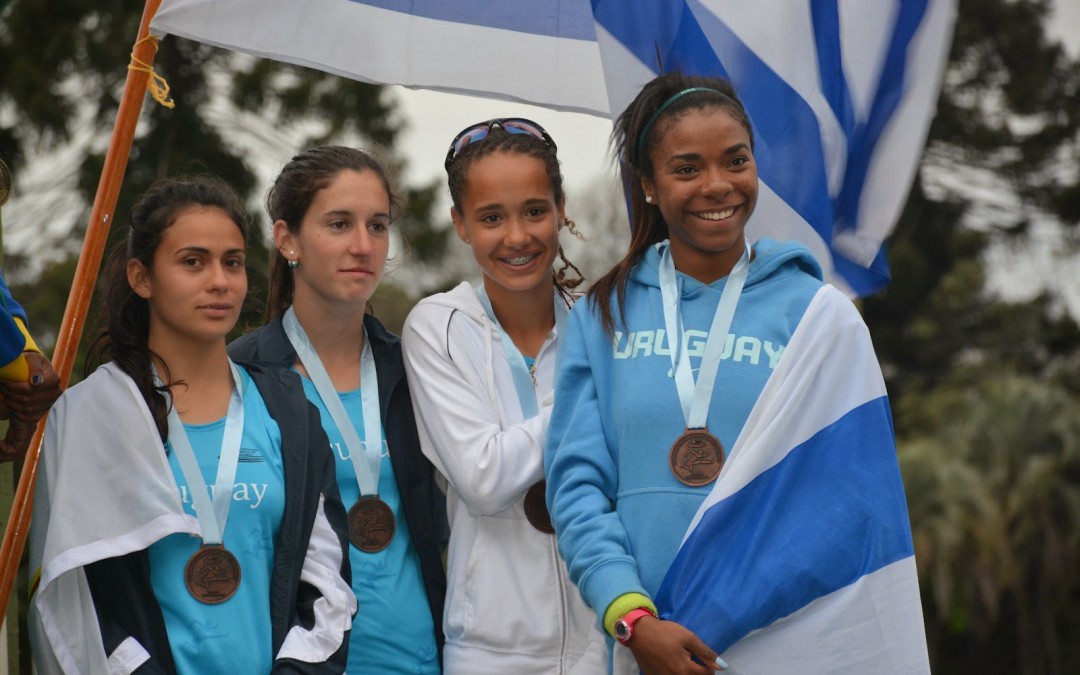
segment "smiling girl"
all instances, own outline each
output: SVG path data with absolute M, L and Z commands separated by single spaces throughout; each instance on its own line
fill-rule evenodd
M 578 279 L 566 274 L 576 270 L 562 254 L 558 231 L 573 224 L 565 217 L 565 200 L 554 141 L 538 124 L 525 119 L 498 119 L 469 126 L 453 140 L 446 159 L 455 231 L 470 248 L 484 279 L 476 288 L 464 282 L 452 290 L 422 300 L 408 317 L 402 337 L 423 449 L 448 483 L 447 500 L 451 522 L 444 662 L 447 673 L 487 674 L 518 673 L 594 673 L 602 670 L 604 646 L 598 630 L 559 558 L 544 501 L 542 453 L 552 401 L 557 343 Z M 552 272 L 557 259 L 564 261 L 560 271 Z
M 326 454 L 312 451 L 327 444 L 316 410 L 303 398 L 295 374 L 233 363 L 226 353 L 226 337 L 236 323 L 247 292 L 245 224 L 239 199 L 224 184 L 206 179 L 177 179 L 157 183 L 133 206 L 127 238 L 116 250 L 105 280 L 108 326 L 91 350 L 90 363 L 108 355 L 112 359 L 63 395 L 48 418 L 31 527 L 30 564 L 40 572 L 29 615 L 38 673 L 341 673 L 344 666 L 345 638 L 354 608 L 344 550 L 345 516 Z
M 615 673 L 704 674 L 727 667 L 722 654 L 741 639 L 781 618 L 798 627 L 792 615 L 817 593 L 828 594 L 829 574 L 843 567 L 838 551 L 854 551 L 847 560 L 868 561 L 890 539 L 901 553 L 910 540 L 886 401 L 875 399 L 864 438 L 842 438 L 833 446 L 859 452 L 859 462 L 823 462 L 763 479 L 741 494 L 746 468 L 766 459 L 801 442 L 779 419 L 799 419 L 808 409 L 868 381 L 885 391 L 865 326 L 849 300 L 823 282 L 819 265 L 803 245 L 762 239 L 749 246 L 746 229 L 759 194 L 753 135 L 748 115 L 728 81 L 669 73 L 648 83 L 617 121 L 614 134 L 625 184 L 631 189 L 632 242 L 626 256 L 590 290 L 589 299 L 575 307 L 567 326 L 545 459 L 549 508 L 572 577 L 612 638 Z M 680 551 L 685 534 L 708 496 L 722 499 L 738 492 L 696 547 Z M 771 666 L 741 672 L 823 672 L 804 668 L 817 644 L 829 639 L 827 630 L 806 650 L 769 652 Z M 873 513 L 874 504 L 854 467 L 872 467 L 889 507 Z M 856 666 L 843 672 L 889 672 L 907 656 L 893 654 L 874 663 L 840 657 Z M 798 486 L 819 485 L 821 513 L 793 505 Z M 797 397 L 825 373 L 835 374 L 837 385 L 808 402 Z M 743 432 L 753 410 L 774 435 L 766 442 Z M 868 644 L 893 631 L 873 618 Z M 831 619 L 858 633 L 840 610 Z M 761 402 L 796 401 L 777 408 L 758 409 Z M 842 523 L 825 514 L 859 514 Z M 800 355 L 820 355 L 820 363 Z

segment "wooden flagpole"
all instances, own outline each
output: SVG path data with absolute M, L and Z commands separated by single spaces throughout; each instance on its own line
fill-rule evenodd
M 145 69 L 129 69 L 102 172 L 92 208 L 82 250 L 58 336 L 52 363 L 62 382 L 66 385 L 72 371 L 117 201 L 150 75 Z M 31 441 L 15 494 L 10 517 L 0 548 L 0 606 L 7 607 L 28 534 L 44 424 L 44 418 L 39 424 Z M 146 0 L 132 56 L 132 63 L 153 64 L 157 44 L 148 39 L 150 23 L 162 0 Z

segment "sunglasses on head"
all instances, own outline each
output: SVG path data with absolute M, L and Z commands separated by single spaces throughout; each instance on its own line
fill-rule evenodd
M 481 141 L 489 135 L 494 128 L 498 127 L 510 134 L 523 134 L 532 136 L 545 142 L 553 151 L 557 149 L 556 144 L 544 129 L 537 123 L 524 118 L 497 118 L 469 126 L 456 135 L 450 146 L 445 159 L 444 166 L 447 170 L 464 148 L 473 143 Z

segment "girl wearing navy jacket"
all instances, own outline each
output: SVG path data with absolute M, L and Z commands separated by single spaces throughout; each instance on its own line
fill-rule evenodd
M 353 590 L 361 607 L 353 624 L 347 673 L 440 673 L 441 622 L 445 585 L 441 556 L 447 536 L 445 511 L 432 466 L 421 453 L 398 338 L 365 310 L 385 271 L 390 241 L 390 227 L 401 206 L 381 165 L 364 151 L 338 146 L 320 146 L 295 156 L 281 171 L 267 196 L 267 210 L 274 223 L 275 254 L 272 265 L 267 325 L 229 345 L 232 356 L 295 369 L 302 375 L 303 391 L 321 413 L 349 521 Z
M 90 362 L 107 355 L 112 359 L 63 395 L 48 417 L 37 486 L 30 542 L 31 567 L 37 570 L 29 620 L 34 659 L 39 673 L 341 673 L 344 669 L 349 628 L 355 608 L 345 550 L 345 518 L 327 453 L 318 414 L 302 396 L 296 374 L 231 362 L 226 352 L 226 336 L 234 326 L 246 294 L 245 225 L 239 200 L 223 183 L 202 179 L 178 179 L 156 183 L 132 208 L 129 234 L 116 250 L 106 280 L 107 328 L 92 350 Z

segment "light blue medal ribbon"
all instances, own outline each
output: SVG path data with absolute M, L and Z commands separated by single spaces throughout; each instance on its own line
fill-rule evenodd
M 498 321 L 484 287 L 480 285 L 474 289 L 490 320 L 498 328 L 504 352 L 510 368 L 520 407 L 524 418 L 531 419 L 539 414 L 539 407 L 531 373 L 520 351 Z M 546 482 L 542 479 L 529 488 L 524 497 L 523 507 L 527 519 L 534 528 L 545 534 L 555 534 L 545 502 Z M 557 333 L 561 331 L 569 311 L 556 290 L 553 295 L 555 321 Z
M 348 448 L 362 497 L 377 496 L 382 454 L 382 426 L 379 411 L 379 396 L 376 367 L 365 328 L 360 362 L 361 368 L 361 399 L 365 440 L 361 441 L 320 358 L 290 306 L 283 315 L 283 325 L 287 336 L 316 389 L 319 396 Z
M 221 546 L 231 502 L 244 425 L 244 412 L 241 387 L 242 382 L 238 367 L 230 360 L 229 362 L 234 384 L 228 407 L 218 464 L 212 503 L 206 484 L 176 407 L 171 404 L 168 416 L 168 437 L 192 496 L 193 506 L 202 531 L 203 546 Z M 155 381 L 160 384 L 160 380 L 155 373 Z
M 680 309 L 681 283 L 677 277 L 667 241 L 655 245 L 661 256 L 659 268 L 659 280 L 671 361 L 673 374 L 688 430 L 705 429 L 718 368 L 739 298 L 748 275 L 750 244 L 746 242 L 743 254 L 730 273 L 715 312 L 702 357 L 697 380 L 695 384 L 688 354 L 682 343 L 683 328 Z
M 492 323 L 496 326 L 499 332 L 503 348 L 512 376 L 520 407 L 524 418 L 531 419 L 539 414 L 539 408 L 531 372 L 525 362 L 524 357 L 513 341 L 503 328 L 495 315 L 489 298 L 484 288 L 482 284 L 475 289 L 479 299 Z M 556 325 L 556 330 L 559 331 L 568 314 L 568 309 L 565 302 L 561 302 L 557 291 L 554 295 L 554 309 Z

